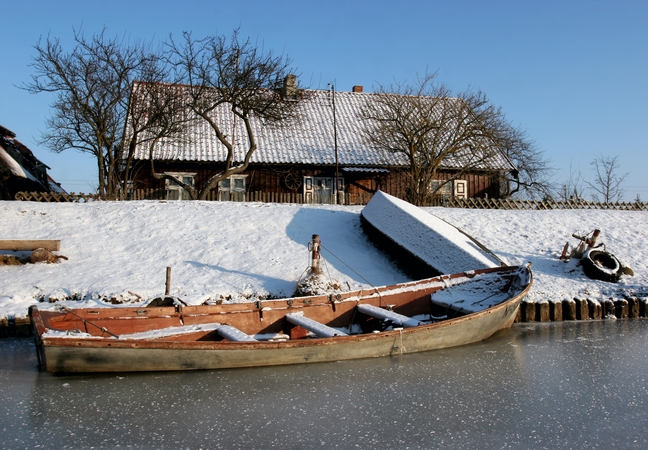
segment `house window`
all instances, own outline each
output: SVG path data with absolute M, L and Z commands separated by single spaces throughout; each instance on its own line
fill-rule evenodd
M 440 198 L 445 201 L 452 197 L 463 198 L 467 198 L 467 181 L 465 180 L 443 181 L 445 180 L 435 180 L 431 182 L 431 191 L 436 193 L 434 195 Z
M 450 180 L 450 182 L 442 180 L 433 180 L 430 184 L 430 188 L 434 195 L 446 199 L 453 195 L 453 184 Z
M 334 177 L 324 177 L 304 176 L 304 200 L 306 203 L 327 204 L 335 204 Z M 340 176 L 338 179 L 338 203 L 342 204 L 344 197 L 344 179 Z
M 166 200 L 189 200 L 190 198 L 189 193 L 179 184 L 175 180 L 167 179 L 165 180 Z M 194 186 L 194 181 L 195 173 L 182 173 L 166 172 L 165 175 L 170 175 L 188 185 L 192 187 Z
M 219 182 L 218 187 L 218 198 L 222 201 L 245 201 L 246 182 L 245 182 L 247 175 L 233 175 L 228 178 Z

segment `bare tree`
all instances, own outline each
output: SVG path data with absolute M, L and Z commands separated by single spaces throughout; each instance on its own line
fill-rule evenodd
M 35 71 L 31 81 L 22 87 L 32 93 L 50 92 L 54 94 L 51 117 L 46 122 L 47 129 L 43 134 L 42 143 L 56 153 L 71 149 L 90 154 L 96 158 L 98 173 L 98 193 L 107 198 L 117 198 L 127 182 L 128 170 L 124 171 L 124 162 L 138 135 L 148 127 L 154 124 L 155 120 L 140 121 L 135 127 L 130 128 L 132 135 L 125 135 L 125 124 L 129 109 L 129 98 L 134 80 L 159 82 L 165 79 L 167 69 L 161 54 L 151 49 L 150 45 L 139 43 L 129 43 L 123 39 L 106 37 L 105 30 L 87 39 L 81 31 L 74 31 L 74 46 L 70 52 L 66 52 L 58 39 L 49 36 L 44 40 L 39 40 L 35 47 L 36 53 L 32 65 Z
M 594 175 L 594 182 L 586 182 L 589 187 L 592 191 L 593 200 L 605 202 L 620 202 L 626 191 L 622 188 L 622 184 L 629 173 L 619 174 L 620 165 L 617 156 L 609 156 L 597 155 L 590 164 Z
M 192 187 L 170 175 L 155 172 L 153 160 L 151 156 L 151 168 L 157 178 L 169 178 L 184 188 L 192 198 L 205 199 L 218 184 L 232 175 L 243 172 L 248 166 L 251 158 L 257 147 L 253 124 L 254 119 L 264 126 L 283 126 L 297 118 L 296 106 L 299 98 L 295 76 L 292 92 L 281 92 L 286 78 L 292 72 L 289 68 L 291 61 L 287 57 L 277 56 L 254 45 L 249 39 L 241 40 L 236 29 L 230 39 L 224 36 L 195 39 L 186 31 L 181 42 L 169 41 L 170 60 L 178 75 L 178 80 L 186 86 L 186 105 L 195 116 L 207 123 L 219 142 L 225 147 L 227 154 L 223 168 L 210 178 L 199 188 Z M 218 114 L 225 111 L 231 117 L 243 121 L 247 142 L 244 155 L 239 161 L 236 157 L 234 136 L 228 135 L 225 123 L 219 121 Z
M 166 178 L 166 174 L 156 174 L 153 168 L 153 152 L 160 140 L 177 141 L 189 144 L 185 131 L 195 120 L 187 111 L 186 102 L 186 94 L 183 87 L 173 84 L 150 82 L 137 82 L 133 84 L 130 97 L 128 121 L 125 136 L 129 139 L 126 143 L 128 152 L 124 155 L 124 179 L 129 180 L 136 174 L 131 174 L 135 153 L 138 146 L 147 146 L 154 178 L 159 179 Z M 179 180 L 175 182 L 185 186 L 192 188 Z M 123 189 L 122 199 L 125 195 L 127 190 Z
M 584 183 L 580 171 L 575 171 L 571 163 L 570 164 L 569 175 L 567 179 L 556 192 L 558 199 L 563 201 L 576 200 L 582 200 L 584 191 L 583 185 Z
M 376 146 L 405 156 L 409 162 L 409 185 L 407 191 L 408 201 L 418 205 L 427 204 L 443 185 L 433 185 L 440 168 L 444 166 L 456 168 L 448 182 L 473 169 L 488 166 L 493 160 L 509 158 L 513 161 L 528 161 L 531 165 L 525 168 L 526 179 L 521 179 L 518 172 L 514 174 L 517 182 L 516 190 L 509 195 L 523 188 L 536 186 L 536 179 L 543 170 L 531 170 L 541 158 L 522 131 L 511 126 L 505 119 L 501 109 L 493 106 L 482 92 L 465 91 L 454 98 L 448 88 L 435 82 L 436 74 L 427 73 L 411 85 L 398 83 L 387 87 L 380 86 L 376 94 L 370 97 L 360 113 L 365 125 L 362 131 L 367 141 Z M 538 159 L 529 162 L 528 155 Z
M 526 131 L 514 126 L 507 121 L 501 109 L 497 108 L 493 112 L 492 119 L 487 125 L 493 143 L 500 148 L 514 166 L 515 170 L 502 172 L 503 184 L 509 190 L 501 193 L 507 198 L 512 196 L 534 198 L 550 198 L 554 187 L 551 178 L 555 172 L 544 157 L 543 152 L 538 149 L 534 142 L 528 138 Z

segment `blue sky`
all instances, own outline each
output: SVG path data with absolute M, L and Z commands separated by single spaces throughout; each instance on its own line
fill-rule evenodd
M 17 133 L 17 138 L 53 169 L 49 173 L 70 192 L 91 192 L 96 185 L 95 161 L 72 150 L 56 155 L 38 144 L 52 98 L 45 94 L 32 95 L 16 87 L 27 81 L 33 72 L 29 66 L 38 38 L 50 34 L 71 45 L 74 27 L 91 36 L 106 27 L 109 35 L 125 36 L 132 40 L 160 41 L 188 30 L 196 36 L 230 34 L 235 27 L 267 49 L 290 56 L 298 70 L 301 85 L 312 88 L 326 88 L 332 82 L 339 91 L 350 91 L 353 85 L 361 85 L 369 92 L 379 84 L 413 80 L 418 72 L 437 71 L 439 80 L 456 92 L 470 88 L 483 90 L 495 105 L 501 106 L 509 120 L 525 129 L 556 170 L 555 182 L 560 185 L 568 178 L 570 169 L 591 180 L 590 163 L 596 155 L 619 156 L 620 174 L 629 173 L 625 182 L 626 200 L 648 200 L 648 14 L 648 4 L 645 0 L 513 1 L 462 0 L 450 1 L 259 1 L 167 1 L 113 0 L 109 2 L 24 0 L 4 5 L 0 41 L 4 53 L 0 74 L 0 124 Z

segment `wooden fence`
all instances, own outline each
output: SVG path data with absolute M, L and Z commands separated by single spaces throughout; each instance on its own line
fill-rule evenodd
M 234 193 L 223 200 L 227 201 L 248 202 L 277 203 L 308 204 L 312 203 L 304 200 L 304 195 L 300 193 L 271 193 L 258 191 L 256 192 L 248 192 L 244 194 Z M 73 193 L 65 194 L 33 192 L 20 192 L 15 195 L 15 200 L 25 201 L 48 202 L 79 202 L 100 201 L 105 200 L 97 194 L 79 194 Z M 126 200 L 145 200 L 176 201 L 174 200 L 167 200 L 165 190 L 146 190 L 142 189 L 133 191 Z M 364 205 L 368 203 L 372 196 L 371 194 L 359 195 L 355 195 L 345 194 L 343 204 L 350 205 Z M 212 193 L 206 200 L 211 201 L 218 201 L 219 197 L 216 193 Z
M 24 201 L 47 202 L 76 202 L 81 203 L 93 201 L 98 201 L 102 200 L 101 196 L 97 194 L 86 194 L 82 193 L 78 194 L 72 193 L 65 193 L 65 194 L 50 192 L 52 193 L 40 192 L 19 192 L 15 194 L 15 200 Z
M 482 209 L 535 210 L 589 209 L 602 210 L 648 211 L 648 203 L 642 202 L 593 202 L 579 199 L 564 201 L 544 200 L 540 201 L 530 200 L 497 199 L 477 198 L 465 199 L 453 197 L 433 203 L 427 206 L 441 206 L 455 208 Z M 239 194 L 234 195 L 226 200 L 232 201 L 249 202 L 276 203 L 309 204 L 301 193 L 283 193 L 249 192 L 243 195 Z M 15 195 L 15 200 L 45 202 L 86 202 L 103 200 L 98 194 L 71 194 L 27 192 L 20 192 Z M 127 200 L 166 200 L 166 194 L 164 190 L 137 190 L 132 192 Z M 372 197 L 372 194 L 356 195 L 345 194 L 343 204 L 348 205 L 366 205 Z M 215 194 L 206 200 L 213 201 L 219 200 Z
M 594 202 L 583 200 L 572 200 L 564 201 L 544 200 L 540 201 L 528 200 L 495 199 L 473 198 L 467 199 L 451 198 L 447 203 L 443 205 L 448 207 L 478 209 L 499 209 L 522 210 L 546 210 L 579 209 L 612 210 L 645 211 L 648 210 L 648 203 L 642 202 Z

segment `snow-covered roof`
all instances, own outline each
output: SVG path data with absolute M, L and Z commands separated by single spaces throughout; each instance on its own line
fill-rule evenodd
M 336 141 L 334 125 L 333 92 L 326 90 L 306 90 L 298 107 L 301 117 L 299 121 L 282 128 L 266 127 L 256 119 L 252 123 L 258 147 L 251 159 L 251 163 L 335 165 Z M 337 150 L 338 164 L 343 166 L 366 167 L 408 167 L 409 163 L 404 155 L 373 147 L 367 143 L 360 132 L 362 125 L 359 114 L 363 105 L 375 94 L 363 92 L 335 92 L 335 122 L 337 126 Z M 219 142 L 210 127 L 203 119 L 191 125 L 183 139 L 161 141 L 153 151 L 154 160 L 197 161 L 225 161 L 227 154 L 226 148 Z M 235 161 L 242 161 L 248 146 L 243 120 L 234 118 L 225 104 L 212 113 L 235 146 Z M 500 151 L 496 156 L 490 159 L 488 164 L 477 164 L 475 168 L 484 169 L 510 170 L 514 167 Z M 147 145 L 140 145 L 135 152 L 135 159 L 149 159 Z M 447 160 L 445 168 L 458 168 L 462 162 Z
M 47 190 L 63 193 L 66 192 L 45 172 L 49 167 L 36 158 L 30 149 L 16 139 L 16 134 L 10 130 L 0 125 L 0 165 L 6 167 L 13 176 L 26 179 L 41 186 Z

